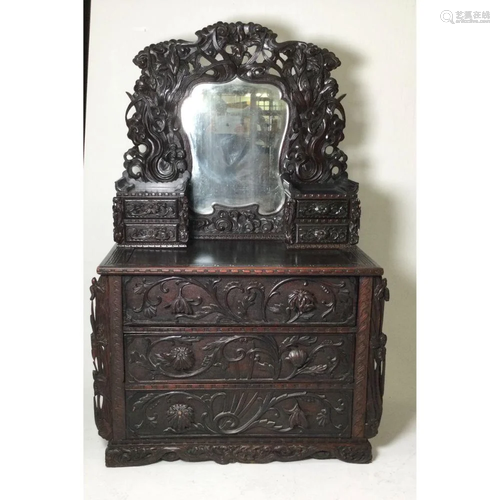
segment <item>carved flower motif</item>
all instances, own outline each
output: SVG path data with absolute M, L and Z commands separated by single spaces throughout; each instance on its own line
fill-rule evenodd
M 176 370 L 180 371 L 184 370 L 188 370 L 193 367 L 195 360 L 194 354 L 192 350 L 188 347 L 182 346 L 173 347 L 169 354 L 172 359 L 172 367 Z
M 296 427 L 304 428 L 308 428 L 308 423 L 306 417 L 304 413 L 297 402 L 296 402 L 295 406 L 290 410 L 284 410 L 290 415 L 289 420 L 289 424 L 292 429 Z
M 285 359 L 289 361 L 297 368 L 298 368 L 304 365 L 307 359 L 307 353 L 303 350 L 299 348 L 292 348 L 289 352 L 287 357 Z
M 324 407 L 316 416 L 316 419 L 319 425 L 322 427 L 326 426 L 329 420 L 328 416 L 327 411 Z
M 316 300 L 314 296 L 311 292 L 301 289 L 292 291 L 288 298 L 288 303 L 289 309 L 294 311 L 300 315 L 306 313 L 313 311 L 316 307 Z
M 193 408 L 187 405 L 183 404 L 172 404 L 167 411 L 167 416 L 166 421 L 169 427 L 173 428 L 175 431 L 179 432 L 184 430 L 192 426 L 194 416 L 194 412 Z

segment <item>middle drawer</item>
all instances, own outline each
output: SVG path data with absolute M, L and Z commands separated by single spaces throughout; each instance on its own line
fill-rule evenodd
M 125 352 L 126 382 L 133 383 L 174 380 L 225 381 L 309 381 L 333 381 L 351 384 L 353 377 L 355 334 L 321 334 L 315 335 L 297 334 L 230 334 L 222 335 L 213 333 L 202 335 L 169 335 L 125 334 Z

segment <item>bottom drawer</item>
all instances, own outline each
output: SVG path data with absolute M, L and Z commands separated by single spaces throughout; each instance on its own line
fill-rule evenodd
M 127 433 L 129 438 L 160 438 L 182 435 L 205 436 L 244 435 L 248 436 L 275 435 L 302 435 L 340 437 L 351 437 L 352 392 L 348 390 L 303 390 L 297 389 L 281 390 L 244 388 L 246 389 L 215 389 L 162 391 L 128 391 L 126 400 L 127 414 Z

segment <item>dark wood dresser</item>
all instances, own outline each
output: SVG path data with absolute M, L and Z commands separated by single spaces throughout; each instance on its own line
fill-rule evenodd
M 366 463 L 372 459 L 369 439 L 377 433 L 382 407 L 385 336 L 381 330 L 384 302 L 389 297 L 382 269 L 359 249 L 291 251 L 278 242 L 242 242 L 228 246 L 224 241 L 195 241 L 186 251 L 178 250 L 114 248 L 98 268 L 101 277 L 91 285 L 94 300 L 92 345 L 96 362 L 96 420 L 100 435 L 110 441 L 106 453 L 107 466 L 138 465 L 164 460 L 214 460 L 221 463 L 285 461 L 309 458 L 338 458 L 350 462 Z
M 341 63 L 332 52 L 301 42 L 277 43 L 271 30 L 252 23 L 218 23 L 197 32 L 197 42 L 172 41 L 148 46 L 133 61 L 142 69 L 126 116 L 133 147 L 125 153 L 124 174 L 117 182 L 113 206 L 115 246 L 97 269 L 100 278 L 91 284 L 92 355 L 94 360 L 94 411 L 99 434 L 109 442 L 106 452 L 107 466 L 144 465 L 162 460 L 215 461 L 219 463 L 289 461 L 310 458 L 338 458 L 346 462 L 369 463 L 372 457 L 369 439 L 377 434 L 382 412 L 386 337 L 381 328 L 388 291 L 382 269 L 357 247 L 361 215 L 357 183 L 347 178 L 347 156 L 338 148 L 346 122 L 336 82 L 329 73 Z

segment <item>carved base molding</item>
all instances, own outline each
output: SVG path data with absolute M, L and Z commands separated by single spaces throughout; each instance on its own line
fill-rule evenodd
M 349 463 L 358 463 L 363 464 L 370 463 L 372 459 L 371 445 L 367 439 L 347 440 L 337 440 L 333 441 L 309 439 L 288 441 L 284 440 L 277 441 L 271 444 L 262 442 L 240 440 L 231 442 L 227 438 L 223 441 L 217 440 L 211 440 L 192 442 L 177 442 L 173 441 L 167 444 L 138 443 L 128 444 L 117 444 L 109 443 L 106 452 L 106 466 L 111 467 L 134 466 L 145 465 L 157 462 L 161 460 L 170 461 L 184 460 L 190 462 L 207 461 L 212 460 L 220 464 L 237 463 L 267 463 L 275 461 L 287 462 L 312 458 L 319 459 L 327 459 L 336 458 Z

